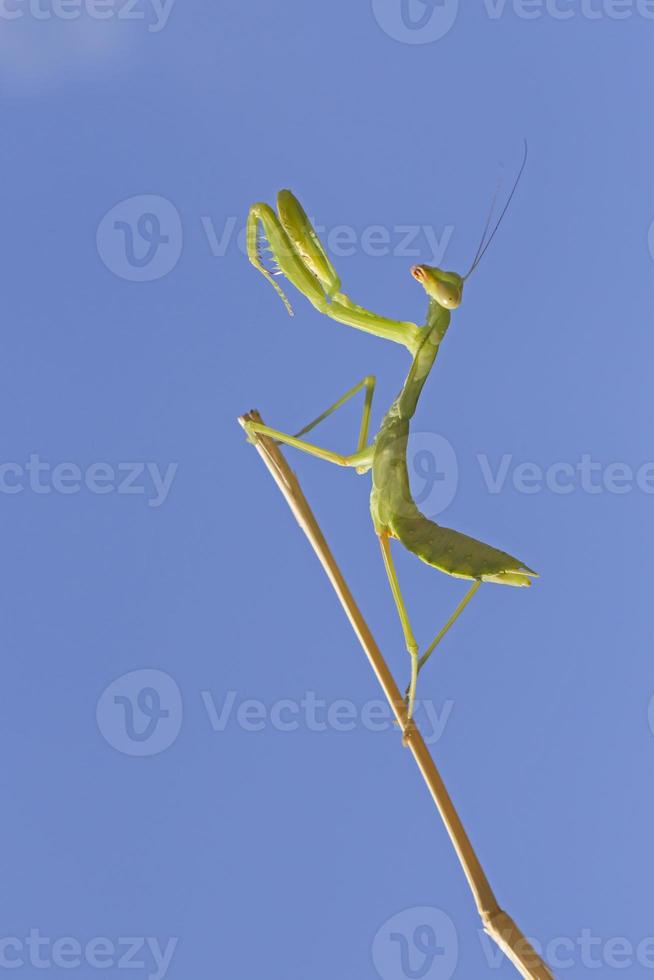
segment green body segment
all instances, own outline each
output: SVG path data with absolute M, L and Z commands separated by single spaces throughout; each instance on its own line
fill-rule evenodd
M 403 387 L 384 419 L 373 444 L 371 512 L 377 534 L 395 537 L 411 552 L 428 564 L 454 577 L 519 586 L 528 586 L 534 573 L 521 562 L 508 554 L 452 529 L 440 526 L 423 515 L 413 500 L 407 464 L 407 454 L 411 420 L 415 412 L 420 394 L 437 355 L 441 341 L 449 325 L 451 313 L 432 300 L 423 338 Z

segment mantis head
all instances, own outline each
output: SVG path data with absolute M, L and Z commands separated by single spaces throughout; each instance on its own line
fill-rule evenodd
M 464 281 L 463 277 L 454 272 L 450 272 L 423 264 L 411 267 L 411 273 L 416 280 L 421 283 L 430 298 L 434 299 L 439 305 L 449 310 L 455 309 L 461 304 Z

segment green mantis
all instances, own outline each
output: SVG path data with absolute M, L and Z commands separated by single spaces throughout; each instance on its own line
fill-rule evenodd
M 368 439 L 375 378 L 366 377 L 294 435 L 251 421 L 246 426 L 250 432 L 257 432 L 329 462 L 372 475 L 371 517 L 412 666 L 406 695 L 409 723 L 413 713 L 419 672 L 483 582 L 519 587 L 529 586 L 536 573 L 511 555 L 459 532 L 436 524 L 421 513 L 412 497 L 407 464 L 409 429 L 423 388 L 433 366 L 451 321 L 451 314 L 462 302 L 465 281 L 477 266 L 491 242 L 512 199 L 526 162 L 526 155 L 506 205 L 490 236 L 488 221 L 472 266 L 466 276 L 422 264 L 413 266 L 411 273 L 427 294 L 428 306 L 425 326 L 385 318 L 356 305 L 342 292 L 340 279 L 299 201 L 288 189 L 278 193 L 277 213 L 266 203 L 257 203 L 250 209 L 247 225 L 247 248 L 250 261 L 273 286 L 292 316 L 292 306 L 273 276 L 282 275 L 322 313 L 342 323 L 406 347 L 412 362 L 401 390 L 389 408 L 373 440 Z M 449 575 L 473 582 L 471 587 L 433 641 L 421 655 L 409 619 L 391 552 L 391 539 L 397 540 L 425 563 Z M 365 396 L 356 450 L 350 454 L 337 453 L 305 440 L 306 435 L 363 389 Z M 259 234 L 260 226 L 274 262 L 271 270 L 264 264 Z

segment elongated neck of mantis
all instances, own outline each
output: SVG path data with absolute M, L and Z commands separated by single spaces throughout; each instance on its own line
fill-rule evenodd
M 397 401 L 400 417 L 410 419 L 415 413 L 420 394 L 430 372 L 438 352 L 440 343 L 448 328 L 450 321 L 450 312 L 431 299 L 428 313 L 427 322 L 423 330 L 424 335 L 420 344 L 415 353 L 411 367 Z

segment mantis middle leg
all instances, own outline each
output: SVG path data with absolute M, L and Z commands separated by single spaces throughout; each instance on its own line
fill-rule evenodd
M 370 454 L 367 444 L 371 410 L 376 380 L 372 375 L 364 378 L 349 390 L 328 408 L 296 433 L 292 435 L 256 422 L 247 423 L 246 428 L 268 436 L 280 442 L 337 465 L 355 467 L 362 473 L 370 466 Z M 356 450 L 353 454 L 340 454 L 308 442 L 300 438 L 313 429 L 347 402 L 363 388 L 366 390 Z

